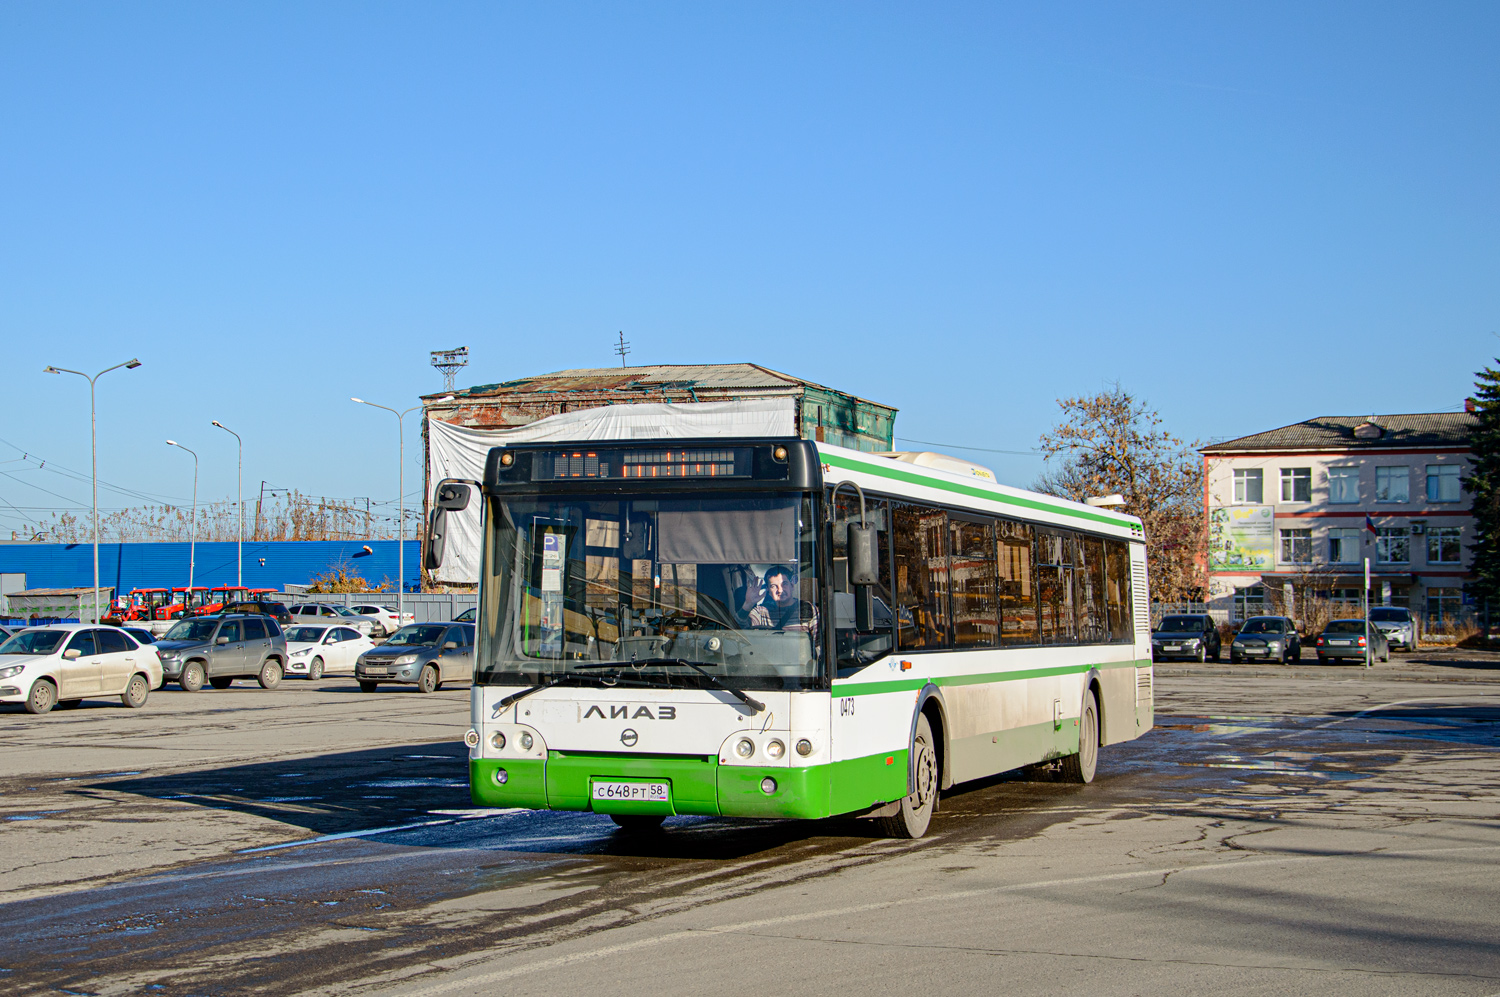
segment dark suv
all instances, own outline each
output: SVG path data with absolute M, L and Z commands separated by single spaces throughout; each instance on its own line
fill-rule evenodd
M 242 614 L 263 615 L 272 617 L 283 627 L 291 625 L 292 617 L 286 605 L 279 602 L 260 600 L 252 601 L 238 601 L 229 603 L 221 610 L 221 614 Z
M 265 615 L 224 614 L 185 619 L 178 622 L 154 646 L 161 660 L 165 681 L 176 681 L 184 691 L 197 692 L 206 682 L 216 689 L 227 689 L 235 678 L 255 678 L 263 688 L 273 688 L 280 683 L 287 658 L 285 637 L 276 620 Z
M 1195 660 L 1199 662 L 1220 660 L 1221 650 L 1221 641 L 1216 625 L 1208 614 L 1176 614 L 1165 616 L 1152 634 L 1152 661 L 1169 660 L 1174 658 Z

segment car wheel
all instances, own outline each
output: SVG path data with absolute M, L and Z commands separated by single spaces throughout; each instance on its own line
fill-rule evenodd
M 434 692 L 439 684 L 437 669 L 431 665 L 426 665 L 418 677 L 417 690 L 425 695 Z
M 137 674 L 132 677 L 120 699 L 127 708 L 138 709 L 144 706 L 147 701 L 150 689 L 149 684 L 144 675 Z
M 38 679 L 33 685 L 24 705 L 26 712 L 34 714 L 45 714 L 53 708 L 57 701 L 57 688 L 49 679 Z
M 185 665 L 179 680 L 180 688 L 188 692 L 197 692 L 203 687 L 205 678 L 204 668 L 201 663 L 191 662 Z
M 1213 656 L 1213 661 L 1216 663 L 1220 663 L 1222 656 L 1222 646 L 1216 646 Z
M 324 670 L 324 664 L 321 658 L 316 658 L 310 663 L 307 678 L 310 681 L 316 681 L 322 678 Z
M 1207 659 L 1207 651 L 1206 646 L 1200 646 L 1198 653 L 1197 660 L 1200 664 L 1206 663 Z
M 367 693 L 376 692 L 378 685 L 378 683 L 371 681 L 365 681 L 361 680 L 358 684 L 361 691 Z
M 1242 657 L 1238 655 L 1231 653 L 1231 664 L 1238 664 L 1242 662 Z
M 257 677 L 258 682 L 263 689 L 273 689 L 280 684 L 283 673 L 280 663 L 273 659 L 267 661 L 263 664 Z
M 1290 660 L 1294 663 L 1299 663 L 1300 661 L 1301 651 L 1300 646 L 1292 651 Z

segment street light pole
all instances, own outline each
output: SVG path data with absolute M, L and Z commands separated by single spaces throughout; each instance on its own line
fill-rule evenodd
M 92 502 L 93 568 L 93 587 L 94 623 L 98 623 L 101 617 L 99 598 L 99 536 L 97 486 L 97 448 L 95 384 L 98 378 L 111 371 L 122 368 L 133 369 L 140 367 L 141 363 L 137 358 L 127 361 L 106 369 L 93 376 L 78 371 L 50 366 L 43 368 L 46 373 L 71 373 L 85 378 L 90 384 L 91 424 Z
M 190 532 L 190 570 L 188 591 L 184 600 L 184 607 L 191 605 L 195 578 L 196 507 L 196 498 L 198 482 L 198 456 L 196 452 L 170 439 L 165 443 L 184 450 L 192 455 L 194 459 L 194 472 L 193 499 Z
M 229 429 L 217 420 L 212 420 L 212 425 L 225 431 L 236 437 L 238 444 L 237 494 L 238 516 L 237 580 L 237 587 L 243 587 L 243 554 L 244 512 L 242 482 L 243 462 L 243 442 L 239 434 Z
M 401 411 L 351 396 L 351 401 L 391 412 L 398 418 L 398 573 L 398 604 L 397 608 L 398 626 L 404 625 L 404 589 L 405 585 L 404 564 L 404 416 L 423 407 L 420 405 Z

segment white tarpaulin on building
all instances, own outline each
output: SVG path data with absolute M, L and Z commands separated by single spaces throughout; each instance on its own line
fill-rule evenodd
M 606 406 L 555 415 L 509 430 L 469 428 L 429 419 L 427 484 L 429 509 L 438 482 L 446 478 L 482 480 L 489 449 L 518 442 L 712 438 L 717 437 L 796 437 L 794 398 L 777 398 L 691 404 L 644 403 Z M 466 511 L 449 514 L 444 564 L 432 574 L 438 582 L 473 583 L 478 581 L 481 555 L 480 496 L 475 495 Z

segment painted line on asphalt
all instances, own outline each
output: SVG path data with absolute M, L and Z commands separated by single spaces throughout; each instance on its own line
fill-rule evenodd
M 671 932 L 661 935 L 546 959 L 511 968 L 448 981 L 420 989 L 398 991 L 405 997 L 432 997 L 467 988 L 483 988 L 520 976 L 562 968 L 619 954 L 654 947 L 689 938 L 700 938 L 706 934 L 727 934 L 824 918 L 843 916 L 913 905 L 1032 890 L 1084 885 L 1132 879 L 1316 861 L 1338 858 L 1387 857 L 1415 856 L 1451 852 L 1500 849 L 1498 844 L 1418 850 L 1350 852 L 1309 856 L 1292 856 L 1227 862 L 1195 866 L 1168 867 L 964 890 L 919 897 L 912 897 Z

